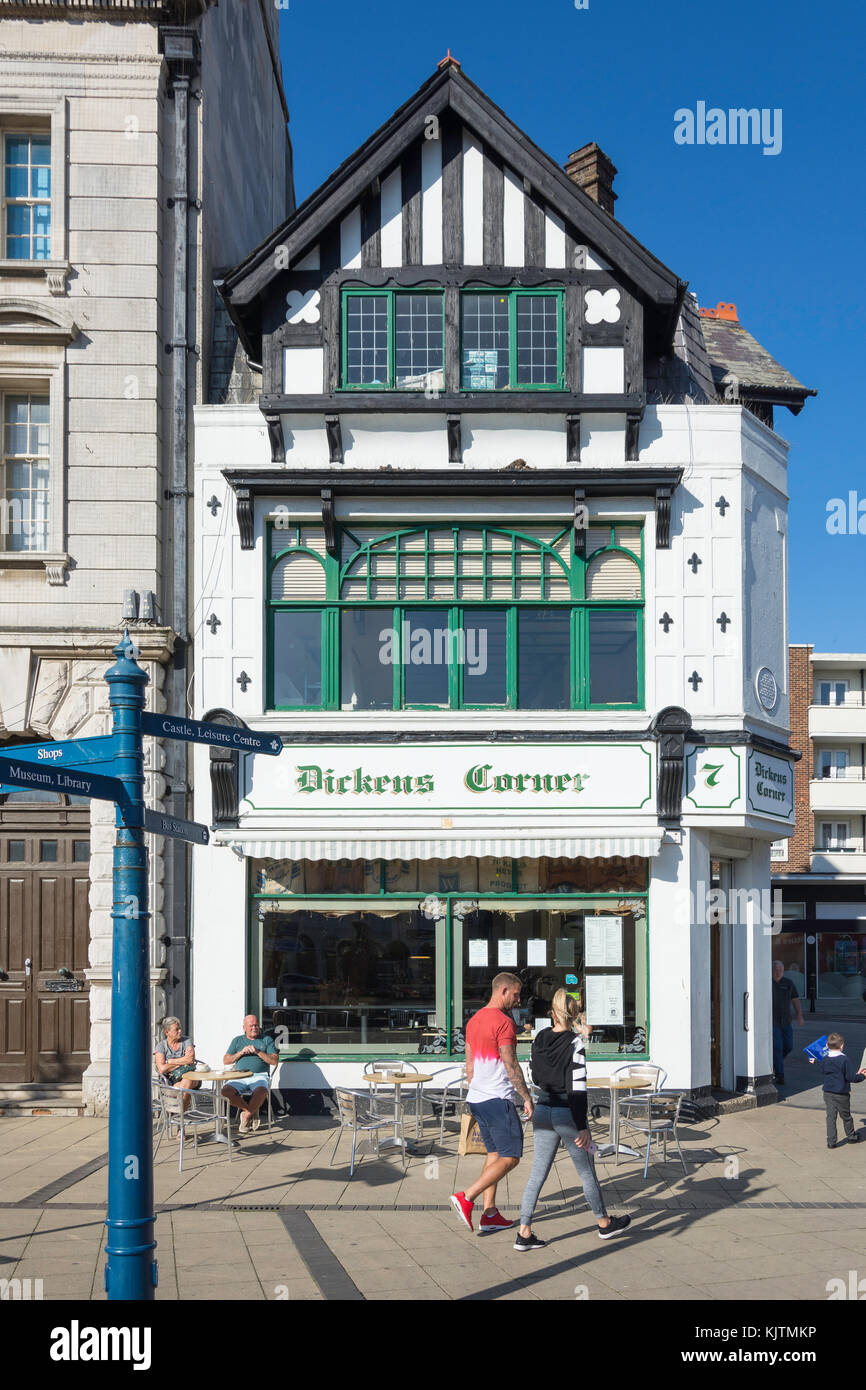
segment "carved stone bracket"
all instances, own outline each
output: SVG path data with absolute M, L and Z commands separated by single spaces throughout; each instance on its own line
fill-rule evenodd
M 329 449 L 329 463 L 343 463 L 343 447 L 341 421 L 339 415 L 327 415 L 325 419 L 326 430 Z
M 568 414 L 566 420 L 567 463 L 579 463 L 581 459 L 581 418 L 579 414 Z
M 331 489 L 321 489 L 322 518 L 325 537 L 326 551 L 330 556 L 335 557 L 338 553 L 338 546 L 333 493 Z
M 659 755 L 657 801 L 657 813 L 660 820 L 680 821 L 682 812 L 682 798 L 685 757 L 685 737 L 691 728 L 691 718 L 687 711 L 679 707 L 669 706 L 661 710 L 654 718 L 651 725 L 651 731 L 658 742 Z
M 236 513 L 241 545 L 241 549 L 249 550 L 254 548 L 254 533 L 252 495 L 249 487 L 236 487 Z
M 462 427 L 460 414 L 448 414 L 447 419 L 448 455 L 448 463 L 463 463 Z
M 669 486 L 661 486 L 656 488 L 655 501 L 656 523 L 656 549 L 669 549 L 671 545 L 671 516 L 673 488 Z
M 45 562 L 46 583 L 51 586 L 64 586 L 66 582 L 68 567 L 68 560 L 65 558 L 57 561 Z
M 236 825 L 240 798 L 239 773 L 239 754 L 237 750 L 212 746 L 209 750 L 213 824 L 218 825 Z M 236 727 L 246 727 L 243 721 L 230 711 L 220 708 L 207 712 L 205 721 Z
M 283 433 L 281 415 L 276 412 L 266 412 L 264 416 L 268 432 L 271 451 L 271 461 L 277 463 L 285 463 L 285 443 Z

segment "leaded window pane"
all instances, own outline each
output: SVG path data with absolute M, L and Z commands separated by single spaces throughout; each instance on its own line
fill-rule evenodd
M 401 294 L 395 295 L 395 386 L 405 389 L 440 389 L 444 388 L 443 367 L 443 298 L 441 294 Z
M 516 300 L 517 346 L 516 376 L 518 385 L 559 385 L 558 348 L 558 299 L 551 295 L 519 295 Z
M 386 386 L 388 382 L 388 296 L 349 295 L 346 302 L 347 347 L 346 354 L 346 384 L 351 385 L 365 385 Z
M 466 293 L 462 298 L 462 389 L 471 391 L 505 389 L 509 386 L 510 347 L 509 342 L 509 306 L 507 296 L 487 293 L 481 294 Z

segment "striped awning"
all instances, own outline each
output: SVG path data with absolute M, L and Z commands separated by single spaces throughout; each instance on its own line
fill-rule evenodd
M 552 858 L 574 858 L 655 857 L 659 852 L 664 832 L 640 830 L 623 831 L 614 836 L 559 836 L 555 838 L 508 836 L 487 838 L 458 835 L 451 837 L 394 837 L 337 838 L 285 836 L 262 838 L 237 832 L 216 833 L 213 842 L 227 844 L 237 853 L 254 859 L 330 860 L 382 859 L 391 860 L 503 857 Z

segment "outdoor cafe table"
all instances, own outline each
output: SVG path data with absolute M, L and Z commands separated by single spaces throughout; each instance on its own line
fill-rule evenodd
M 393 1145 L 406 1148 L 408 1152 L 412 1152 L 407 1141 L 402 1138 L 399 1131 L 401 1098 L 400 1093 L 401 1086 L 416 1086 L 416 1138 L 420 1137 L 421 1097 L 421 1085 L 434 1079 L 432 1075 L 416 1073 L 379 1073 L 365 1074 L 363 1080 L 375 1090 L 379 1086 L 390 1086 L 394 1088 L 394 1136 L 381 1141 L 383 1146 Z
M 220 1071 L 198 1071 L 194 1074 L 197 1081 L 211 1081 L 213 1090 L 215 1123 L 214 1140 L 228 1144 L 228 1154 L 231 1161 L 232 1151 L 230 1127 L 231 1121 L 229 1104 L 221 1094 L 220 1084 L 244 1078 L 249 1079 L 250 1073 L 231 1068 Z M 223 1118 L 225 1121 L 226 1134 L 221 1132 Z M 223 1102 L 225 1102 L 225 1112 L 223 1112 Z
M 609 1130 L 611 1142 L 599 1146 L 598 1153 L 601 1158 L 612 1153 L 621 1153 L 636 1157 L 641 1157 L 637 1150 L 619 1142 L 619 1116 L 618 1095 L 619 1091 L 633 1091 L 650 1089 L 651 1081 L 634 1078 L 630 1080 L 612 1081 L 610 1077 L 594 1077 L 587 1080 L 587 1089 L 608 1089 L 611 1095 L 610 1126 Z

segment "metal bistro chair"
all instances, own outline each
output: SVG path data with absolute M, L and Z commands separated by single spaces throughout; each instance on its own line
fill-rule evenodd
M 449 1113 L 460 1123 L 463 1103 L 466 1099 L 468 1084 L 465 1065 L 459 1063 L 435 1072 L 436 1083 L 440 1083 L 449 1073 L 453 1073 L 444 1084 L 437 1084 L 422 1091 L 422 1101 L 429 1104 L 435 1121 L 438 1106 L 440 1121 L 440 1146 L 444 1146 L 444 1134 L 445 1120 Z
M 153 1094 L 161 1106 L 163 1131 L 170 1135 L 174 1125 L 179 1129 L 179 1171 L 182 1172 L 185 1141 L 187 1128 L 193 1132 L 194 1150 L 197 1155 L 199 1129 L 210 1127 L 216 1132 L 218 1123 L 215 1107 L 199 1108 L 194 1103 L 185 1111 L 183 1107 L 183 1098 L 185 1094 L 197 1094 L 175 1088 L 158 1081 L 154 1087 Z M 231 1162 L 232 1156 L 231 1128 L 226 1125 L 228 1156 Z
M 418 1074 L 418 1067 L 402 1058 L 398 1060 L 379 1060 L 367 1062 L 364 1069 L 365 1076 L 369 1076 L 372 1082 L 371 1091 L 375 1109 L 376 1102 L 380 1099 L 377 1078 L 384 1080 L 387 1073 L 402 1075 Z M 423 1112 L 423 1087 L 420 1093 L 416 1090 L 416 1138 L 420 1138 L 422 1134 Z M 393 1100 L 395 1115 L 404 1113 L 404 1104 L 398 1088 L 394 1087 L 395 1093 Z
M 335 1143 L 328 1166 L 333 1166 L 340 1140 L 345 1130 L 352 1130 L 352 1147 L 350 1163 L 350 1180 L 354 1173 L 356 1146 L 359 1133 L 374 1140 L 375 1157 L 380 1157 L 379 1134 L 380 1129 L 389 1127 L 395 1120 L 380 1117 L 376 1111 L 374 1097 L 337 1086 L 335 1090 L 339 1124 Z M 405 1175 L 408 1162 L 404 1141 L 398 1152 L 403 1152 L 403 1170 Z M 400 1124 L 401 1136 L 403 1131 L 401 1115 Z
M 662 1141 L 662 1162 L 667 1163 L 667 1137 L 673 1138 L 686 1176 L 688 1172 L 677 1135 L 677 1126 L 684 1097 L 682 1092 L 657 1091 L 644 1097 L 641 1104 L 633 1106 L 627 1122 L 632 1130 L 646 1136 L 646 1152 L 643 1178 L 647 1178 L 650 1149 L 653 1137 Z
M 612 1075 L 611 1080 L 620 1083 L 629 1081 L 649 1083 L 648 1087 L 644 1085 L 638 1090 L 630 1091 L 619 1095 L 617 1107 L 618 1115 L 618 1130 L 623 1123 L 630 1125 L 632 1112 L 644 1113 L 647 1100 L 661 1090 L 667 1078 L 666 1070 L 657 1065 L 645 1062 L 628 1064 L 617 1068 Z M 619 1162 L 619 1149 L 618 1144 L 614 1161 Z

